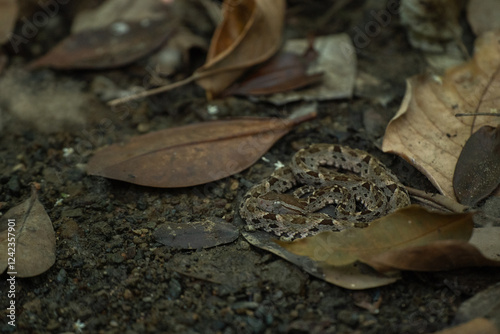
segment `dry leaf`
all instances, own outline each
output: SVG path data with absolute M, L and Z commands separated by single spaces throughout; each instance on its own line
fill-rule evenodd
M 469 322 L 436 332 L 433 334 L 479 334 L 477 333 L 484 334 L 500 334 L 500 330 L 490 320 L 483 318 L 475 318 Z
M 159 21 L 149 21 L 146 25 L 142 22 L 118 22 L 100 29 L 83 31 L 69 36 L 58 44 L 45 55 L 29 64 L 27 69 L 35 69 L 41 67 L 51 67 L 59 69 L 97 69 L 124 66 L 148 54 L 159 47 L 167 38 L 171 31 L 171 24 L 167 19 Z
M 500 1 L 496 0 L 469 0 L 467 6 L 467 19 L 473 31 L 477 36 L 488 31 L 493 30 L 500 29 Z
M 38 200 L 37 195 L 34 189 L 30 198 L 24 202 L 10 209 L 0 220 L 0 247 L 2 250 L 0 253 L 0 272 L 3 272 L 7 267 L 7 272 L 17 272 L 17 277 L 30 277 L 38 275 L 49 269 L 55 262 L 55 248 L 56 244 L 55 235 L 51 221 L 42 205 Z M 9 260 L 11 256 L 12 238 L 15 238 L 15 263 L 11 264 Z
M 262 63 L 272 57 L 280 49 L 284 21 L 285 5 L 285 0 L 226 0 L 223 5 L 224 11 L 224 20 L 217 28 L 213 36 L 207 57 L 206 63 L 195 72 L 194 76 L 198 78 L 196 82 L 210 94 L 215 96 L 230 85 L 247 70 L 252 66 Z
M 343 266 L 359 260 L 370 259 L 375 255 L 392 250 L 398 250 L 410 247 L 425 245 L 438 240 L 452 239 L 459 240 L 468 240 L 472 232 L 472 214 L 443 214 L 429 211 L 415 205 L 398 210 L 386 216 L 374 221 L 367 227 L 362 229 L 356 228 L 347 229 L 339 232 L 324 232 L 311 237 L 296 240 L 290 243 L 279 241 L 275 241 L 289 251 L 295 254 L 309 257 L 325 266 Z
M 10 39 L 9 38 L 10 34 L 11 34 L 17 19 L 18 11 L 18 5 L 16 0 L 0 0 L 0 46 Z
M 400 277 L 399 272 L 395 272 L 390 275 L 385 275 L 378 273 L 371 268 L 361 263 L 352 263 L 344 266 L 332 267 L 322 267 L 317 263 L 307 257 L 299 256 L 288 251 L 274 242 L 274 235 L 261 231 L 247 232 L 243 230 L 242 234 L 248 242 L 254 246 L 272 253 L 296 265 L 313 276 L 335 285 L 348 289 L 357 290 L 373 288 L 387 285 L 396 282 Z
M 500 96 L 500 70 L 500 53 L 500 31 L 495 33 L 488 33 L 476 41 L 476 53 L 473 60 L 458 67 L 448 70 L 443 78 L 429 75 L 420 75 L 410 78 L 407 82 L 407 91 L 399 110 L 387 127 L 382 148 L 384 152 L 390 152 L 398 154 L 426 175 L 439 191 L 450 198 L 455 199 L 452 182 L 453 172 L 463 146 L 469 137 L 474 117 L 454 117 L 458 113 L 490 112 L 498 106 L 496 102 Z M 500 118 L 492 116 L 477 116 L 475 123 L 475 128 L 485 125 L 497 126 L 500 122 Z
M 481 200 L 485 198 L 489 195 L 497 188 L 500 183 L 500 125 L 496 128 L 489 126 L 483 126 L 468 139 L 458 159 L 453 178 L 453 184 L 456 196 L 460 203 L 470 206 L 474 206 Z
M 335 99 L 350 98 L 353 93 L 356 76 L 356 66 L 357 62 L 355 49 L 348 34 L 341 34 L 323 36 L 315 38 L 313 42 L 313 48 L 318 54 L 317 58 L 313 63 L 309 65 L 307 73 L 311 75 L 319 73 L 323 73 L 321 84 L 310 87 L 304 88 L 298 91 L 290 91 L 282 93 L 278 93 L 260 98 L 260 100 L 279 105 L 301 100 L 310 101 L 321 101 Z M 282 50 L 299 55 L 304 54 L 309 47 L 310 42 L 306 39 L 294 39 L 286 42 Z
M 201 123 L 157 131 L 144 135 L 134 137 L 127 143 L 123 145 L 115 144 L 98 151 L 88 163 L 87 172 L 92 175 L 97 175 L 141 185 L 156 187 L 187 187 L 212 182 L 244 170 L 256 161 L 280 138 L 291 130 L 295 125 L 315 117 L 315 112 L 300 117 L 292 119 L 260 118 L 247 118 Z
M 321 81 L 323 74 L 319 73 L 311 75 L 307 74 L 308 65 L 314 59 L 310 59 L 305 55 L 301 57 L 295 54 L 286 52 L 281 52 L 275 56 L 261 67 L 245 76 L 239 81 L 231 86 L 222 93 L 221 97 L 233 95 L 265 95 L 288 91 L 304 87 Z
M 443 240 L 439 241 L 435 241 L 426 245 L 388 251 L 372 256 L 367 256 L 363 257 L 362 261 L 370 266 L 380 272 L 384 272 L 396 269 L 401 270 L 424 271 L 441 271 L 461 268 L 466 267 L 493 266 L 500 266 L 500 261 L 495 261 L 486 257 L 475 247 L 471 244 L 465 241 L 455 240 Z
M 239 236 L 239 229 L 233 224 L 228 223 L 221 219 L 215 223 L 212 219 L 193 222 L 181 223 L 173 223 L 169 222 L 161 225 L 155 230 L 154 234 L 155 240 L 164 245 L 175 248 L 184 249 L 195 249 L 208 248 L 232 242 Z

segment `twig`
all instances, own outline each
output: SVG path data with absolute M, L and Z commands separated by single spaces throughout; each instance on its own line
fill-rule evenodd
M 410 187 L 406 187 L 407 191 L 414 197 L 421 201 L 430 205 L 436 208 L 442 209 L 444 208 L 452 212 L 459 213 L 465 212 L 470 209 L 470 208 L 459 203 L 445 196 L 438 194 L 432 193 L 428 193 L 424 191 Z
M 108 105 L 112 107 L 122 103 L 153 95 L 173 89 L 182 86 L 191 82 L 199 78 L 198 76 L 192 76 L 174 83 L 149 90 L 139 93 L 131 95 L 125 97 L 112 100 L 108 102 Z

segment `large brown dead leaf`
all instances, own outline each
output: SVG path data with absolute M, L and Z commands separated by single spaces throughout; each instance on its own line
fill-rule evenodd
M 396 211 L 389 215 L 373 221 L 368 227 L 361 229 L 352 228 L 337 232 L 325 232 L 289 243 L 277 241 L 282 247 L 295 254 L 309 257 L 325 266 L 342 266 L 359 261 L 364 261 L 384 252 L 429 244 L 435 241 L 450 239 L 467 241 L 472 233 L 473 222 L 471 214 L 444 214 L 428 211 L 419 206 L 413 205 Z
M 316 113 L 311 113 L 301 117 L 290 119 L 264 118 L 247 118 L 201 123 L 157 131 L 144 135 L 134 137 L 127 143 L 123 145 L 115 144 L 98 151 L 88 163 L 87 172 L 92 175 L 97 175 L 141 185 L 156 187 L 187 187 L 212 182 L 244 170 L 256 161 L 280 138 L 291 130 L 293 126 L 314 117 Z
M 452 183 L 453 172 L 462 148 L 470 135 L 474 117 L 454 117 L 458 113 L 490 112 L 498 107 L 500 79 L 500 31 L 487 33 L 477 40 L 474 60 L 447 71 L 443 78 L 429 75 L 418 75 L 407 80 L 406 94 L 399 110 L 387 127 L 382 147 L 383 151 L 398 154 L 426 175 L 439 191 L 450 198 L 455 199 Z M 500 118 L 492 116 L 477 116 L 474 129 L 484 125 L 498 126 Z
M 38 275 L 49 269 L 55 262 L 55 249 L 56 241 L 52 223 L 42 205 L 38 200 L 37 195 L 35 190 L 33 190 L 31 197 L 24 202 L 10 209 L 0 220 L 0 247 L 2 250 L 0 253 L 0 272 L 3 272 L 7 267 L 7 272 L 17 272 L 17 276 L 22 277 L 30 277 Z M 9 261 L 12 245 L 14 242 L 15 254 L 15 263 L 13 264 Z
M 488 126 L 483 126 L 468 139 L 458 159 L 453 178 L 453 184 L 456 196 L 459 202 L 469 206 L 473 206 L 493 192 L 500 185 L 500 125 L 496 128 Z
M 224 14 L 224 20 L 217 28 L 213 36 L 205 64 L 195 72 L 194 76 L 198 77 L 197 83 L 206 90 L 209 94 L 216 95 L 221 92 L 231 84 L 247 70 L 251 67 L 265 61 L 275 54 L 281 46 L 281 41 L 284 22 L 285 0 L 227 0 L 223 2 Z
M 9 40 L 9 37 L 14 27 L 17 18 L 18 10 L 18 4 L 16 0 L 0 0 L 0 45 L 4 43 Z

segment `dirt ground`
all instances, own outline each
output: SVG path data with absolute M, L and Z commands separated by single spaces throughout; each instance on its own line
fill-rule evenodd
M 276 161 L 288 162 L 296 149 L 312 142 L 339 143 L 366 150 L 378 157 L 395 172 L 403 183 L 419 189 L 435 191 L 425 177 L 400 158 L 382 153 L 378 148 L 387 123 L 397 110 L 404 94 L 406 77 L 426 71 L 426 64 L 419 52 L 411 49 L 397 15 L 366 45 L 357 45 L 358 72 L 368 74 L 379 81 L 358 91 L 352 99 L 324 102 L 319 105 L 317 118 L 300 125 L 276 143 L 265 156 L 269 162 L 261 160 L 243 172 L 205 186 L 177 189 L 155 189 L 86 175 L 85 164 L 97 148 L 144 132 L 209 120 L 240 116 L 289 116 L 288 107 L 278 107 L 241 98 L 207 101 L 203 90 L 193 84 L 149 99 L 126 114 L 110 110 L 97 96 L 100 91 L 93 86 L 97 77 L 109 77 L 121 87 L 139 84 L 144 71 L 140 63 L 115 70 L 91 71 L 57 71 L 46 69 L 28 73 L 21 68 L 30 60 L 28 56 L 13 56 L 0 85 L 0 209 L 2 213 L 29 197 L 31 182 L 38 182 L 41 186 L 39 197 L 53 223 L 57 239 L 56 263 L 46 272 L 34 278 L 17 278 L 17 329 L 7 325 L 5 315 L 0 322 L 0 332 L 39 333 L 60 332 L 108 333 L 427 333 L 450 327 L 460 303 L 500 279 L 499 269 L 467 269 L 450 272 L 424 273 L 404 272 L 401 280 L 388 286 L 360 291 L 343 289 L 313 277 L 281 258 L 252 246 L 241 236 L 233 242 L 208 249 L 194 250 L 171 249 L 157 242 L 153 236 L 157 227 L 165 222 L 186 223 L 203 220 L 224 221 L 241 226 L 238 205 L 245 192 L 272 172 Z M 347 6 L 320 27 L 316 18 L 329 8 L 330 2 L 314 1 L 310 6 L 296 0 L 289 2 L 286 37 L 304 37 L 310 30 L 319 35 L 346 32 L 355 38 L 355 27 L 362 29 L 371 20 L 370 10 L 383 8 L 381 2 L 369 1 Z M 6 275 L 0 276 L 0 306 L 8 305 Z M 355 305 L 360 300 L 380 304 L 377 312 Z M 209 106 L 216 105 L 219 111 L 216 115 L 209 113 Z

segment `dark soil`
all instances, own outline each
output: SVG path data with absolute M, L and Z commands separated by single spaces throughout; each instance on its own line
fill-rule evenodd
M 367 150 L 377 156 L 395 172 L 403 183 L 421 189 L 434 191 L 426 178 L 398 157 L 384 154 L 378 149 L 386 124 L 397 110 L 404 94 L 406 77 L 426 71 L 425 60 L 408 45 L 404 30 L 395 16 L 367 45 L 357 46 L 358 70 L 377 78 L 381 84 L 359 91 L 353 99 L 320 103 L 316 120 L 302 124 L 276 143 L 265 156 L 270 162 L 261 160 L 243 172 L 207 185 L 182 189 L 155 189 L 86 175 L 84 165 L 97 148 L 144 132 L 203 121 L 238 116 L 288 116 L 288 107 L 280 108 L 239 98 L 207 101 L 201 88 L 190 85 L 137 104 L 125 113 L 112 111 L 92 93 L 91 83 L 98 76 L 107 76 L 121 86 L 140 85 L 141 63 L 117 70 L 64 72 L 41 70 L 29 74 L 15 71 L 28 61 L 24 56 L 15 56 L 4 74 L 10 81 L 0 94 L 0 209 L 3 213 L 29 197 L 32 181 L 41 184 L 39 197 L 53 223 L 57 239 L 57 262 L 44 274 L 30 278 L 18 278 L 16 282 L 17 328 L 9 327 L 5 315 L 0 322 L 0 332 L 41 333 L 52 332 L 125 333 L 425 333 L 449 327 L 461 302 L 499 279 L 500 273 L 492 269 L 467 269 L 453 272 L 431 273 L 404 272 L 401 280 L 389 286 L 361 291 L 346 290 L 312 277 L 283 259 L 252 246 L 242 237 L 231 243 L 201 250 L 175 250 L 158 243 L 153 236 L 155 229 L 165 222 L 186 223 L 210 219 L 239 224 L 238 205 L 247 189 L 272 173 L 276 161 L 286 163 L 298 148 L 315 142 L 340 143 Z M 371 20 L 370 10 L 383 8 L 379 2 L 349 5 L 321 26 L 316 26 L 318 16 L 327 11 L 331 2 L 290 0 L 286 37 L 303 37 L 311 30 L 317 34 L 347 32 L 355 37 L 355 27 L 362 29 Z M 8 306 L 6 273 L 0 277 L 0 306 Z M 40 107 L 27 97 L 37 94 L 47 98 L 43 115 L 37 114 Z M 21 111 L 6 103 L 7 95 L 28 101 Z M 378 313 L 356 306 L 361 299 L 372 305 L 381 299 Z M 217 105 L 219 112 L 215 116 L 206 111 L 208 105 Z M 21 119 L 21 112 L 32 114 Z

